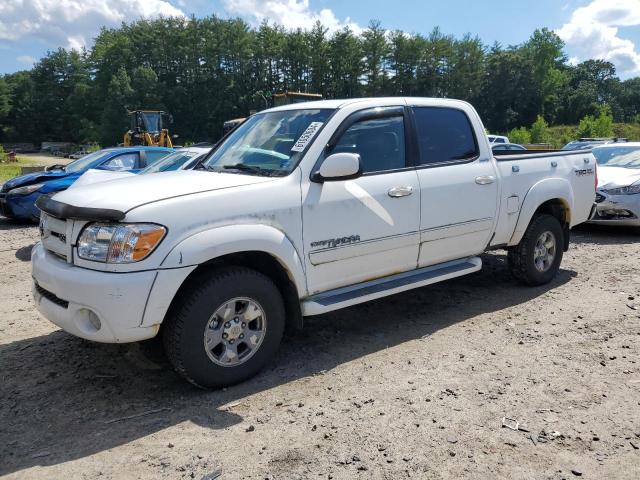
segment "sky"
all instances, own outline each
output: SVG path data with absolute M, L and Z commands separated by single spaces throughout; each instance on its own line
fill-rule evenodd
M 318 18 L 332 32 L 347 25 L 357 32 L 365 28 L 371 19 L 380 20 L 385 29 L 427 34 L 437 25 L 445 33 L 460 37 L 466 33 L 479 36 L 487 46 L 497 42 L 505 46 L 525 42 L 535 29 L 545 27 L 552 29 L 566 42 L 566 54 L 574 64 L 593 57 L 612 61 L 622 79 L 640 76 L 640 0 L 472 0 L 327 0 L 0 0 L 0 73 L 9 73 L 29 68 L 50 49 L 89 47 L 102 26 L 117 27 L 121 22 L 160 16 L 207 16 L 213 14 L 224 18 L 241 17 L 254 26 L 266 19 L 283 25 L 287 28 L 310 27 Z

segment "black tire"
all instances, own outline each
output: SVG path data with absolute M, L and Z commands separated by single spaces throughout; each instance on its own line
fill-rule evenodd
M 554 278 L 558 271 L 562 260 L 564 248 L 564 235 L 562 227 L 559 221 L 554 217 L 547 214 L 534 216 L 523 237 L 518 245 L 508 250 L 508 261 L 510 270 L 512 274 L 518 281 L 531 286 L 538 286 L 548 283 Z M 534 261 L 536 244 L 538 240 L 545 232 L 550 232 L 555 238 L 555 256 L 546 270 L 541 271 L 537 268 Z
M 285 325 L 285 310 L 283 300 L 277 287 L 268 277 L 256 271 L 243 267 L 225 267 L 213 271 L 205 276 L 199 276 L 184 289 L 182 296 L 171 309 L 162 326 L 162 333 L 165 352 L 169 361 L 179 375 L 196 386 L 207 389 L 219 388 L 235 384 L 254 376 L 266 365 L 276 352 L 281 341 Z M 204 337 L 206 328 L 215 312 L 229 301 L 239 297 L 247 298 L 259 304 L 266 318 L 262 340 L 248 359 L 239 365 L 225 366 L 217 364 L 209 357 L 214 353 L 207 353 Z M 238 340 L 236 348 L 240 349 L 242 341 Z

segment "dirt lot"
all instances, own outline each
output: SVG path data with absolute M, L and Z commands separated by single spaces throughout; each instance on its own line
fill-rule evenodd
M 624 230 L 579 229 L 555 282 L 542 288 L 516 286 L 506 271 L 504 254 L 484 255 L 485 268 L 477 274 L 308 320 L 305 332 L 285 342 L 275 362 L 255 379 L 224 391 L 202 392 L 184 383 L 160 361 L 149 361 L 138 346 L 98 345 L 74 338 L 38 317 L 30 298 L 29 253 L 38 229 L 0 221 L 0 262 L 2 266 L 0 316 L 0 475 L 17 479 L 131 478 L 314 479 L 483 478 L 526 479 L 640 479 L 640 236 Z M 517 431 L 501 426 L 505 415 L 522 424 Z

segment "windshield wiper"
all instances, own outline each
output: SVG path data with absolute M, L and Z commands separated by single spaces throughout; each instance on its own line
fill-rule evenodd
M 224 165 L 222 168 L 226 170 L 237 170 L 262 176 L 271 176 L 273 170 L 245 164 L 241 163 L 230 165 Z
M 58 170 L 65 171 L 66 169 L 66 165 L 60 164 L 55 164 L 50 166 L 45 170 L 48 171 Z
M 193 168 L 193 170 L 204 170 L 214 172 L 219 172 L 222 171 L 218 168 L 214 166 L 210 166 L 203 163 L 200 163 Z

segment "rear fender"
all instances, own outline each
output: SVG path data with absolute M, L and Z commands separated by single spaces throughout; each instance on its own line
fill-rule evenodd
M 161 268 L 176 268 L 199 265 L 229 254 L 254 251 L 263 252 L 271 255 L 284 267 L 297 290 L 299 299 L 307 295 L 306 279 L 302 263 L 297 251 L 290 239 L 281 231 L 268 225 L 231 225 L 215 228 L 197 233 L 182 241 L 172 249 L 162 262 Z
M 567 206 L 570 215 L 573 209 L 574 202 L 572 190 L 570 183 L 566 179 L 556 178 L 544 179 L 532 186 L 525 196 L 513 234 L 508 244 L 510 246 L 517 245 L 521 240 L 537 209 L 544 203 L 548 201 L 557 199 L 562 201 Z

